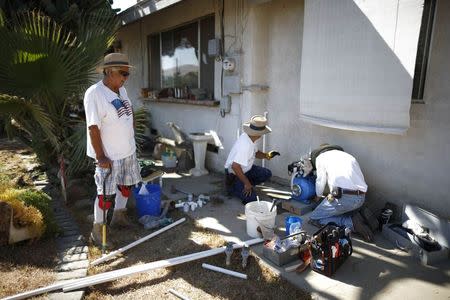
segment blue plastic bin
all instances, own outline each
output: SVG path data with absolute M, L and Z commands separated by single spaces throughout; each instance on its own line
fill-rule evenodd
M 141 187 L 141 183 L 138 187 L 133 187 L 133 193 L 136 201 L 136 205 L 137 213 L 139 218 L 145 215 L 159 216 L 161 211 L 161 187 L 157 184 L 151 184 L 149 183 L 145 186 L 149 193 L 148 195 L 139 195 L 139 191 Z
M 291 225 L 298 222 L 299 224 L 300 222 L 300 229 L 302 226 L 302 219 L 300 217 L 296 216 L 287 216 L 285 219 L 285 223 L 286 235 L 289 235 L 290 233 L 290 229 Z

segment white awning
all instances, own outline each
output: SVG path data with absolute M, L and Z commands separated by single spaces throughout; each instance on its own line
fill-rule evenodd
M 360 131 L 402 134 L 406 132 L 409 127 L 410 118 L 409 114 L 416 54 L 424 0 L 353 0 L 332 1 L 324 0 L 306 0 L 303 32 L 300 89 L 300 118 L 311 123 L 329 127 Z

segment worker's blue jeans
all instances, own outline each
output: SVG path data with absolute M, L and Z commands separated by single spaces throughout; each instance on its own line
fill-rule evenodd
M 260 184 L 268 180 L 272 176 L 272 172 L 269 169 L 258 166 L 253 165 L 249 171 L 245 173 L 245 175 L 253 186 Z M 236 177 L 234 182 L 231 188 L 231 194 L 241 199 L 244 204 L 257 200 L 255 190 L 248 196 L 244 196 L 244 183 Z
M 362 206 L 365 200 L 365 195 L 356 195 L 342 194 L 342 196 L 340 199 L 336 199 L 330 202 L 325 198 L 315 209 L 310 215 L 310 219 L 317 220 L 320 224 L 324 225 L 328 223 L 333 222 L 340 226 L 344 226 L 349 228 L 353 230 L 353 223 L 351 217 L 351 212 L 356 210 Z

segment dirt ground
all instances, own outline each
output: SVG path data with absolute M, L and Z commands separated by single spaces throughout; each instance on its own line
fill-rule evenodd
M 135 275 L 110 282 L 86 288 L 85 299 L 177 299 L 167 291 L 173 289 L 191 299 L 310 299 L 310 295 L 298 289 L 276 275 L 253 256 L 249 257 L 248 266 L 243 270 L 241 262 L 240 250 L 234 250 L 231 266 L 225 266 L 225 254 L 218 255 L 172 267 Z M 127 251 L 120 256 L 99 266 L 91 267 L 88 271 L 90 275 L 193 253 L 223 246 L 225 242 L 216 234 L 200 227 L 191 219 L 187 217 L 187 221 Z M 0 248 L 0 297 L 44 286 L 54 282 L 54 274 L 51 269 L 55 266 L 55 254 L 52 240 L 38 241 L 31 245 L 24 243 L 14 246 Z M 92 196 L 87 195 L 95 190 L 91 179 L 77 180 L 77 187 L 70 195 L 69 209 L 79 225 L 82 233 L 88 241 L 92 224 L 88 219 L 88 215 L 92 213 Z M 138 223 L 135 209 L 130 200 L 129 217 L 134 225 L 129 229 L 108 230 L 108 240 L 115 244 L 115 249 L 122 247 L 150 233 Z M 8 169 L 16 168 L 15 173 L 23 165 L 22 158 L 11 153 L 25 151 L 17 149 L 5 149 L 0 144 L 0 161 L 8 160 Z M 248 280 L 236 278 L 201 268 L 202 263 L 207 263 L 247 274 Z M 101 250 L 89 243 L 89 258 L 93 260 L 101 256 Z M 178 210 L 168 212 L 168 216 L 176 220 L 186 216 Z M 27 183 L 29 175 L 22 175 L 23 180 Z
M 15 294 L 21 291 L 28 290 L 53 283 L 55 279 L 54 269 L 56 265 L 55 259 L 57 254 L 55 250 L 55 242 L 51 239 L 45 239 L 32 242 L 26 241 L 9 246 L 0 246 L 0 297 Z M 40 180 L 44 180 L 46 176 L 44 169 L 40 167 L 33 152 L 19 143 L 10 141 L 4 139 L 0 139 L 0 174 L 7 177 L 19 187 L 27 187 L 32 186 L 34 181 Z

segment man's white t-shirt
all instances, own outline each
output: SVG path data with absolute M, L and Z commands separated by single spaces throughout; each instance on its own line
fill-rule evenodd
M 337 187 L 350 190 L 358 190 L 363 192 L 367 192 L 367 185 L 359 165 L 355 158 L 351 155 L 343 151 L 336 150 L 332 150 L 320 154 L 316 159 L 317 178 L 316 179 L 316 195 L 321 196 L 327 182 L 330 190 Z
M 84 104 L 87 128 L 93 125 L 97 125 L 100 131 L 104 152 L 107 157 L 112 160 L 117 160 L 125 158 L 133 154 L 136 150 L 133 123 L 133 116 L 131 102 L 124 87 L 121 87 L 118 94 L 107 88 L 101 80 L 89 88 L 86 92 L 84 98 Z M 90 139 L 89 130 L 87 133 L 87 155 L 95 159 L 96 155 Z
M 240 164 L 243 171 L 245 173 L 249 171 L 253 165 L 255 159 L 255 155 L 257 151 L 256 145 L 255 144 L 246 133 L 243 133 L 238 139 L 233 146 L 229 154 L 226 162 L 224 166 L 229 172 L 235 174 L 231 167 L 234 162 Z

